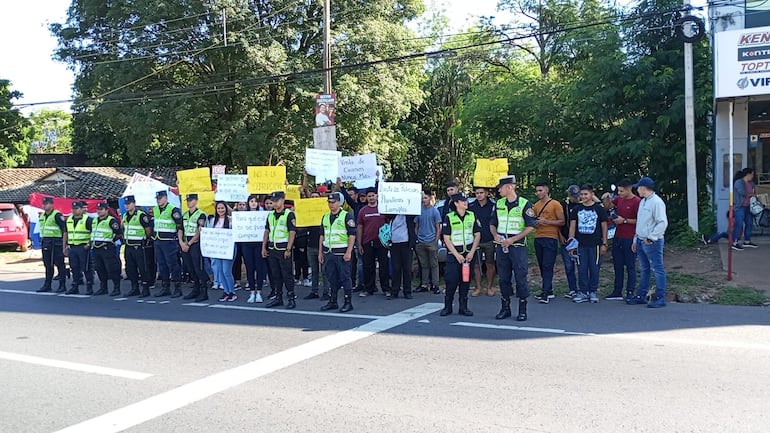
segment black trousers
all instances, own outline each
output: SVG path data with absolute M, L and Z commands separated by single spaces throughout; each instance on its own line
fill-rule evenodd
M 462 264 L 458 263 L 456 258 L 448 253 L 445 265 L 446 298 L 450 300 L 454 300 L 454 295 L 459 285 L 459 299 L 462 301 L 467 299 L 470 285 L 470 282 L 474 280 L 474 267 L 472 263 L 470 265 L 470 277 L 468 282 L 462 282 Z M 463 253 L 462 256 L 467 258 L 467 253 Z
M 244 263 L 243 246 L 241 243 L 236 243 L 236 250 L 232 265 L 232 273 L 235 283 L 240 283 L 242 276 L 242 268 Z
M 411 293 L 412 273 L 412 252 L 408 242 L 394 243 L 391 247 L 390 251 L 393 271 L 392 274 L 392 286 L 391 291 L 394 295 L 398 293 L 400 288 L 406 293 Z
M 284 251 L 271 249 L 268 252 L 268 263 L 271 274 L 270 282 L 272 290 L 280 297 L 282 297 L 284 287 L 288 295 L 293 296 L 294 292 L 294 281 L 292 269 L 292 257 L 284 258 Z
M 107 288 L 107 281 L 112 280 L 116 285 L 120 285 L 121 275 L 121 269 L 120 262 L 115 252 L 115 245 L 110 243 L 100 247 L 94 247 L 93 253 L 94 257 L 94 267 L 99 278 L 101 288 Z
M 140 240 L 136 245 L 125 244 L 124 255 L 126 275 L 133 285 L 138 285 L 140 278 L 144 284 L 149 285 L 150 281 L 149 274 L 147 266 L 146 249 Z
M 364 251 L 363 257 L 364 277 L 364 290 L 370 293 L 376 292 L 375 279 L 376 266 L 375 262 L 379 263 L 379 275 L 380 287 L 384 293 L 390 291 L 388 255 L 388 249 L 383 246 L 379 240 L 363 243 Z
M 182 252 L 182 257 L 186 272 L 189 274 L 192 281 L 197 284 L 208 282 L 208 275 L 204 268 L 203 257 L 201 253 L 200 243 L 197 242 L 190 245 L 188 252 Z
M 62 238 L 42 238 L 42 259 L 45 269 L 45 281 L 44 286 L 50 288 L 53 280 L 54 267 L 56 268 L 60 278 L 59 285 L 62 286 L 66 284 L 66 271 L 63 247 Z
M 324 262 L 323 266 L 325 278 L 330 282 L 332 300 L 337 300 L 337 294 L 341 286 L 345 295 L 351 295 L 352 291 L 351 269 L 350 262 L 344 261 L 343 255 L 337 255 L 330 253 L 324 253 Z
M 69 255 L 68 253 L 69 262 L 72 274 L 73 284 L 77 285 L 84 284 L 84 274 L 85 276 L 85 283 L 92 286 L 94 277 L 93 266 L 92 264 L 90 250 L 85 248 L 87 246 L 85 245 L 69 245 Z

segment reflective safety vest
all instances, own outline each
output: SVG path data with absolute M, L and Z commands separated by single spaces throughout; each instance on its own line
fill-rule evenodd
M 268 216 L 268 220 L 270 228 L 268 235 L 268 239 L 270 248 L 280 250 L 285 250 L 288 245 L 289 235 L 290 233 L 288 227 L 288 216 L 292 211 L 288 209 L 284 209 L 284 213 L 278 218 L 275 217 L 275 211 L 272 211 Z
M 524 197 L 518 197 L 518 205 L 509 211 L 507 204 L 507 200 L 504 196 L 496 202 L 496 213 L 498 221 L 497 228 L 497 233 L 504 235 L 514 235 L 518 234 L 524 230 L 526 226 L 523 216 L 523 211 L 528 202 Z
M 112 216 L 108 216 L 102 220 L 98 218 L 92 222 L 92 226 L 91 239 L 94 243 L 113 243 L 114 233 L 111 224 L 114 219 Z
M 90 242 L 91 236 L 91 231 L 87 227 L 87 221 L 89 217 L 84 215 L 77 220 L 77 224 L 75 224 L 75 216 L 70 216 L 67 220 L 68 245 L 84 245 Z
M 175 236 L 177 233 L 177 226 L 172 215 L 175 208 L 171 205 L 167 205 L 165 209 L 161 212 L 159 206 L 154 206 L 154 230 L 156 235 L 163 234 L 171 234 Z M 169 236 L 164 236 L 165 240 L 169 238 Z
M 459 253 L 465 253 L 471 250 L 474 239 L 474 226 L 476 222 L 474 213 L 470 211 L 466 211 L 464 219 L 460 218 L 456 211 L 452 211 L 447 215 L 451 229 L 450 240 Z
M 142 216 L 146 214 L 138 208 L 130 219 L 128 213 L 123 214 L 124 230 L 124 236 L 126 240 L 132 240 L 137 241 L 146 239 L 146 232 L 141 223 Z
M 61 213 L 54 209 L 50 214 L 51 215 L 46 215 L 45 212 L 41 214 L 39 218 L 41 222 L 41 236 L 44 238 L 61 238 L 63 234 L 61 229 L 56 222 L 56 217 Z
M 324 236 L 323 245 L 326 251 L 330 251 L 334 253 L 343 253 L 347 251 L 349 236 L 347 232 L 346 222 L 347 212 L 341 209 L 334 222 L 331 222 L 331 212 L 325 214 L 322 219 L 322 223 L 324 231 Z
M 206 214 L 199 209 L 197 209 L 190 215 L 190 211 L 186 212 L 183 217 L 184 225 L 184 234 L 188 237 L 192 237 L 196 234 L 198 226 L 198 221 L 201 216 L 206 218 Z

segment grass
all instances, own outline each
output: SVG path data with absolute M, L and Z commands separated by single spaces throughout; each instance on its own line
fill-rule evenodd
M 714 301 L 715 304 L 730 305 L 747 305 L 760 306 L 770 302 L 770 297 L 759 291 L 750 287 L 738 286 L 724 286 Z

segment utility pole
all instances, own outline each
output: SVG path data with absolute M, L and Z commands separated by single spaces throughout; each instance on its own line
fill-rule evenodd
M 330 0 L 324 0 L 324 16 L 323 20 L 324 28 L 324 52 L 323 50 L 324 58 L 323 64 L 324 74 L 324 94 L 332 94 L 331 65 L 331 43 Z
M 693 62 L 692 43 L 684 42 L 685 100 L 686 158 L 687 172 L 687 197 L 688 225 L 695 232 L 699 232 L 698 212 L 697 173 L 695 145 L 694 118 Z M 683 0 L 684 8 L 689 9 L 690 4 L 690 0 Z M 683 32 L 692 31 L 689 27 L 688 29 L 683 29 Z M 690 14 L 688 9 L 685 13 Z

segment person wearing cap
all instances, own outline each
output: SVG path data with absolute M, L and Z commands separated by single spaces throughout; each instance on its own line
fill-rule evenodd
M 446 288 L 444 306 L 440 313 L 440 317 L 452 314 L 454 295 L 459 283 L 459 303 L 458 314 L 465 316 L 474 316 L 468 308 L 468 294 L 474 270 L 472 265 L 475 253 L 481 240 L 481 224 L 475 217 L 474 213 L 468 210 L 468 199 L 464 194 L 458 193 L 449 198 L 454 204 L 455 210 L 448 213 L 442 223 L 442 237 L 448 251 L 448 255 L 445 265 L 445 278 Z M 467 282 L 462 280 L 462 266 L 469 266 L 469 277 Z
M 58 210 L 54 209 L 54 202 L 52 197 L 44 197 L 43 202 L 44 211 L 39 218 L 40 231 L 42 239 L 42 259 L 45 269 L 45 280 L 43 286 L 36 292 L 52 292 L 51 286 L 53 279 L 54 268 L 55 266 L 60 277 L 56 293 L 62 293 L 66 292 L 66 270 L 64 256 L 68 242 L 68 237 L 66 223 L 63 215 Z
M 317 258 L 318 262 L 322 264 L 326 281 L 328 281 L 330 289 L 329 300 L 320 310 L 325 311 L 336 309 L 344 313 L 352 310 L 352 290 L 351 267 L 350 262 L 354 253 L 356 226 L 352 213 L 342 210 L 341 193 L 332 193 L 327 195 L 328 206 L 330 211 L 322 217 L 320 228 L 321 232 L 318 245 L 319 251 Z M 338 292 L 341 286 L 343 290 L 344 299 L 342 308 L 338 304 Z
M 113 289 L 108 296 L 119 296 L 121 293 L 120 287 L 121 281 L 121 265 L 119 260 L 115 253 L 115 242 L 122 237 L 123 232 L 120 226 L 120 222 L 109 214 L 109 205 L 105 202 L 98 204 L 97 210 L 98 218 L 92 222 L 91 243 L 91 247 L 93 251 L 94 268 L 100 280 L 100 289 L 94 293 L 95 296 L 107 294 L 108 285 L 108 281 L 113 281 Z
M 155 297 L 171 296 L 171 280 L 175 283 L 174 293 L 181 293 L 181 268 L 178 257 L 181 245 L 184 241 L 184 225 L 182 213 L 180 209 L 168 203 L 167 191 L 163 190 L 156 193 L 157 204 L 153 209 L 153 240 L 158 273 L 161 283 L 161 291 L 155 294 Z
M 296 309 L 296 298 L 294 288 L 294 281 L 292 269 L 292 250 L 296 234 L 296 217 L 292 211 L 284 207 L 285 201 L 285 192 L 278 191 L 270 195 L 274 208 L 268 216 L 265 228 L 262 247 L 262 257 L 268 259 L 268 265 L 271 269 L 270 278 L 271 287 L 275 297 L 265 307 L 270 308 L 283 305 L 283 293 L 285 288 L 287 295 L 286 309 Z
M 613 222 L 616 228 L 615 235 L 612 240 L 612 254 L 615 277 L 614 281 L 613 292 L 604 299 L 624 301 L 624 293 L 628 300 L 635 294 L 637 272 L 636 267 L 637 256 L 632 250 L 633 240 L 636 228 L 636 221 L 640 200 L 633 192 L 631 179 L 622 179 L 617 186 L 617 196 L 613 198 L 608 192 L 603 195 L 604 207 L 610 210 L 610 214 L 614 215 Z M 626 290 L 624 292 L 624 278 L 627 274 Z
M 150 284 L 149 271 L 147 267 L 146 251 L 147 245 L 147 239 L 151 237 L 152 227 L 149 216 L 143 211 L 137 208 L 135 197 L 131 195 L 124 198 L 124 202 L 126 210 L 122 217 L 123 230 L 125 243 L 124 256 L 126 274 L 131 283 L 131 289 L 127 296 L 140 296 L 143 298 L 150 296 L 149 286 Z M 142 288 L 140 292 L 139 285 L 140 277 L 142 281 Z
M 448 213 L 455 210 L 455 206 L 451 199 L 451 197 L 460 192 L 458 183 L 453 181 L 446 184 L 446 189 L 445 189 L 447 197 L 444 203 L 441 207 L 441 216 L 442 222 Z
M 602 261 L 602 257 L 607 251 L 608 245 L 607 212 L 601 205 L 594 200 L 595 194 L 591 185 L 585 184 L 580 187 L 580 193 L 581 203 L 571 211 L 569 239 L 575 238 L 579 245 L 577 251 L 579 255 L 578 270 L 578 282 L 579 292 L 571 299 L 576 303 L 591 302 L 598 303 L 598 293 L 599 277 Z
M 637 253 L 639 258 L 640 281 L 637 295 L 627 300 L 627 303 L 634 305 L 646 303 L 648 307 L 653 308 L 665 307 L 666 303 L 665 299 L 667 286 L 667 277 L 663 262 L 664 236 L 668 223 L 665 203 L 655 192 L 654 181 L 648 177 L 642 177 L 639 182 L 633 185 L 637 190 L 641 199 L 637 216 L 635 237 L 632 245 L 633 251 Z M 655 292 L 650 301 L 646 302 L 648 292 L 650 287 L 651 273 L 655 274 Z
M 552 199 L 550 195 L 550 188 L 547 182 L 538 182 L 535 187 L 535 191 L 539 200 L 532 205 L 537 218 L 534 242 L 536 256 L 542 281 L 542 292 L 534 297 L 538 302 L 547 304 L 554 296 L 552 283 L 557 254 L 560 250 L 559 239 L 560 228 L 565 224 L 565 218 L 562 207 L 558 201 Z
M 518 313 L 516 317 L 516 321 L 527 321 L 527 300 L 529 293 L 527 278 L 528 270 L 528 254 L 526 246 L 526 238 L 535 228 L 537 218 L 530 202 L 516 193 L 516 176 L 510 175 L 501 178 L 497 187 L 501 197 L 495 204 L 495 210 L 490 221 L 490 231 L 495 238 L 497 246 L 496 255 L 501 293 L 501 311 L 494 317 L 499 320 L 511 317 L 511 298 L 513 294 L 513 280 L 515 279 L 518 302 Z
M 576 272 L 576 264 L 567 248 L 568 242 L 570 238 L 569 232 L 571 221 L 571 216 L 572 210 L 580 204 L 580 186 L 572 184 L 567 189 L 567 198 L 561 202 L 563 212 L 565 219 L 565 224 L 561 226 L 559 236 L 561 247 L 561 255 L 568 284 L 568 292 L 564 295 L 568 299 L 573 299 L 578 292 Z
M 358 250 L 363 257 L 364 277 L 364 289 L 359 294 L 360 298 L 374 294 L 378 290 L 375 283 L 377 272 L 379 276 L 380 288 L 386 294 L 391 291 L 389 271 L 388 248 L 380 241 L 379 232 L 380 228 L 388 222 L 386 216 L 379 213 L 377 193 L 374 189 L 369 189 L 366 196 L 368 204 L 360 210 L 356 221 L 357 229 L 356 239 Z M 378 270 L 375 263 L 379 264 Z
M 480 253 L 476 255 L 477 259 L 473 262 L 475 277 L 475 289 L 471 295 L 474 296 L 480 296 L 483 292 L 481 281 L 482 277 L 481 262 L 483 261 L 485 266 L 487 283 L 486 288 L 486 294 L 493 297 L 495 293 L 493 286 L 496 273 L 495 264 L 495 249 L 494 238 L 489 228 L 492 215 L 495 211 L 495 205 L 489 198 L 489 190 L 485 187 L 480 187 L 476 186 L 474 190 L 476 200 L 470 204 L 468 210 L 473 212 L 477 220 L 481 225 L 482 229 L 479 247 Z
M 68 243 L 65 255 L 69 258 L 69 263 L 73 281 L 71 288 L 65 293 L 69 295 L 79 294 L 79 285 L 86 284 L 86 294 L 89 295 L 93 294 L 93 280 L 94 276 L 93 272 L 92 263 L 90 259 L 90 244 L 93 219 L 89 216 L 84 214 L 85 203 L 81 201 L 74 201 L 72 204 L 72 213 L 66 222 Z
M 201 295 L 201 291 L 207 292 L 208 288 L 208 275 L 205 271 L 203 261 L 200 245 L 200 229 L 205 226 L 207 221 L 207 215 L 197 207 L 198 201 L 198 194 L 187 194 L 186 199 L 188 211 L 183 214 L 184 234 L 184 239 L 180 244 L 182 255 L 183 263 L 193 282 L 193 288 L 191 292 L 184 296 L 184 300 L 191 300 L 196 298 Z M 171 297 L 178 297 L 182 295 L 181 290 L 175 290 Z

